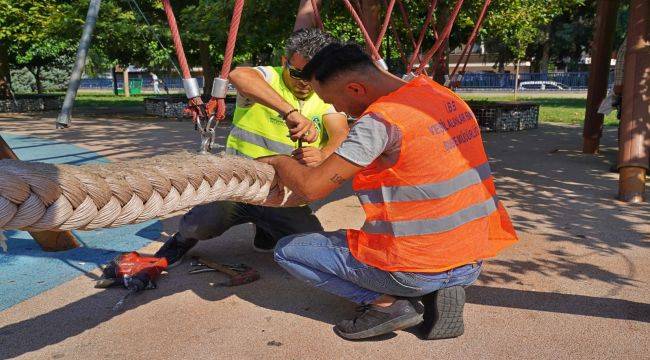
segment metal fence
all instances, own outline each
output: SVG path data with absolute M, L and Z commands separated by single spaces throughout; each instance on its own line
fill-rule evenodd
M 519 76 L 520 89 L 537 90 L 586 90 L 588 85 L 588 72 L 558 72 L 556 73 L 521 73 Z M 515 74 L 509 73 L 467 73 L 462 77 L 460 89 L 489 89 L 512 90 L 515 86 Z M 87 78 L 81 80 L 80 88 L 84 89 L 105 90 L 113 89 L 113 83 L 111 78 Z M 166 77 L 160 78 L 170 91 L 183 90 L 181 77 Z M 153 82 L 151 77 L 134 77 L 130 79 L 139 79 L 143 81 L 142 87 L 146 88 L 153 88 Z M 609 75 L 609 85 L 613 85 L 614 77 L 612 70 Z M 199 86 L 203 87 L 203 77 L 198 77 Z M 123 80 L 118 80 L 118 88 L 122 88 L 123 84 Z M 540 88 L 543 83 L 545 88 Z M 162 83 L 160 87 L 163 91 Z
M 520 89 L 531 90 L 586 90 L 588 86 L 588 72 L 559 72 L 555 73 L 519 73 L 519 83 Z M 467 73 L 462 77 L 460 88 L 471 89 L 504 89 L 502 90 L 514 89 L 515 85 L 515 74 L 509 73 Z M 609 75 L 609 85 L 612 86 L 614 79 L 613 70 Z M 544 84 L 544 88 L 540 87 Z
M 113 81 L 109 78 L 86 78 L 81 80 L 80 87 L 81 89 L 100 90 L 113 90 Z M 182 78 L 178 77 L 162 77 L 160 79 L 163 83 L 159 85 L 162 92 L 164 85 L 168 87 L 169 90 L 183 90 Z M 137 80 L 142 82 L 142 88 L 153 88 L 153 81 L 151 77 L 130 77 L 130 81 Z M 117 85 L 118 88 L 123 88 L 124 81 L 118 78 Z M 199 87 L 203 87 L 203 77 L 198 78 Z

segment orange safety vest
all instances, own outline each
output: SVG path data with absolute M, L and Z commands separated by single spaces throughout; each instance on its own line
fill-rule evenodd
M 381 160 L 376 160 L 356 175 L 352 183 L 366 214 L 366 220 L 361 230 L 347 230 L 348 244 L 354 257 L 362 262 L 387 271 L 440 272 L 496 255 L 498 251 L 518 240 L 505 208 L 498 200 L 487 157 L 481 140 L 480 129 L 472 112 L 466 103 L 451 91 L 421 75 L 394 92 L 377 100 L 365 112 L 377 115 L 401 130 L 402 139 L 399 157 L 389 169 L 381 165 Z

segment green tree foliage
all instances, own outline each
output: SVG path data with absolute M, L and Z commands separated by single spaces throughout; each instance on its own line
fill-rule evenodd
M 519 0 L 503 1 L 493 0 L 480 36 L 491 53 L 497 53 L 500 64 L 532 57 L 539 68 L 548 68 L 548 64 L 560 64 L 569 57 L 572 64 L 587 51 L 593 27 L 595 4 L 584 0 Z M 2 93 L 3 78 L 9 78 L 3 64 L 10 62 L 12 70 L 27 68 L 34 77 L 39 92 L 44 88 L 43 69 L 68 69 L 73 60 L 90 0 L 0 0 L 0 97 Z M 103 0 L 85 71 L 91 75 L 104 74 L 115 65 L 134 65 L 164 72 L 173 70 L 170 58 L 176 61 L 166 17 L 160 0 Z M 217 73 L 222 63 L 234 1 L 194 0 L 172 0 L 188 61 L 191 67 L 201 66 L 209 73 Z M 277 63 L 283 49 L 283 41 L 292 31 L 298 0 L 257 0 L 246 2 L 238 37 L 234 64 L 248 64 Z M 327 30 L 342 39 L 363 43 L 361 33 L 340 0 L 324 0 L 320 11 Z M 473 27 L 485 0 L 465 0 L 446 47 L 447 51 L 464 45 Z M 435 41 L 434 28 L 440 32 L 457 0 L 438 0 L 433 26 L 427 30 L 423 48 L 428 49 Z M 430 0 L 403 0 L 411 21 L 411 30 L 416 37 L 424 21 Z M 408 56 L 413 50 L 402 17 L 397 6 L 393 15 L 393 23 Z M 388 58 L 397 59 L 399 55 L 392 32 L 388 31 L 382 50 Z M 625 23 L 619 20 L 616 44 L 620 43 Z M 134 1 L 144 14 L 145 20 L 135 6 Z M 385 11 L 382 5 L 381 21 Z
M 35 79 L 37 92 L 43 92 L 42 72 L 44 68 L 53 68 L 66 69 L 74 53 L 74 41 L 71 35 L 75 33 L 74 28 L 79 23 L 79 19 L 69 15 L 74 11 L 73 6 L 66 1 L 43 0 L 39 1 L 19 0 L 0 0 L 0 42 L 6 45 L 8 58 L 12 68 L 27 68 Z
M 528 49 L 528 56 L 536 60 L 532 63 L 541 71 L 546 71 L 549 67 L 565 69 L 570 71 L 585 70 L 586 66 L 580 64 L 581 58 L 590 52 L 590 44 L 593 34 L 597 2 L 586 2 L 580 5 L 566 9 L 552 20 L 548 25 L 541 28 L 538 38 Z M 627 12 L 630 4 L 622 4 L 617 15 L 617 24 L 614 42 L 614 51 L 622 42 L 627 28 Z
M 538 40 L 542 28 L 552 22 L 555 17 L 570 9 L 583 4 L 585 0 L 514 0 L 512 1 L 494 1 L 485 24 L 486 35 L 486 42 L 489 48 L 499 54 L 499 61 L 502 65 L 506 61 L 525 59 L 528 46 Z

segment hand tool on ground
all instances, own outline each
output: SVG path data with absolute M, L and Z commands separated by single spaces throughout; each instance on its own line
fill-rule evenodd
M 259 272 L 252 268 L 244 264 L 237 264 L 233 265 L 216 263 L 202 258 L 195 258 L 191 264 L 192 268 L 189 272 L 191 274 L 195 274 L 205 272 L 214 271 L 222 273 L 228 276 L 228 280 L 224 282 L 215 284 L 219 286 L 236 286 L 250 283 L 259 279 L 260 277 Z
M 130 291 L 114 306 L 113 310 L 119 310 L 122 306 L 127 298 L 133 294 L 145 289 L 151 289 L 156 288 L 156 280 L 167 267 L 167 261 L 165 258 L 149 257 L 142 256 L 136 252 L 122 253 L 112 260 L 108 265 L 104 267 L 102 276 L 97 282 L 95 288 L 105 288 L 116 285 L 121 284 Z

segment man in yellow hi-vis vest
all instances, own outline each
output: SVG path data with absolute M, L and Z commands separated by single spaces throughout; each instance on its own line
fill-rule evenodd
M 346 114 L 336 112 L 333 106 L 322 101 L 314 92 L 308 82 L 301 78 L 301 70 L 317 51 L 336 40 L 330 35 L 316 29 L 304 29 L 295 32 L 287 40 L 281 67 L 262 66 L 258 67 L 240 67 L 231 72 L 230 81 L 238 90 L 237 104 L 233 119 L 233 128 L 226 142 L 226 153 L 253 158 L 279 154 L 291 155 L 303 164 L 309 166 L 316 166 L 329 156 L 347 136 L 348 130 Z M 221 201 L 195 207 L 182 218 L 178 232 L 168 239 L 155 256 L 166 257 L 170 265 L 178 264 L 184 255 L 200 240 L 206 240 L 220 235 L 233 226 L 251 222 L 257 227 L 253 245 L 256 250 L 271 252 L 279 238 L 292 234 L 322 230 L 322 226 L 308 206 L 287 208 L 272 208 L 233 202 Z M 305 146 L 299 147 L 301 141 Z

